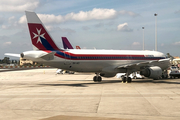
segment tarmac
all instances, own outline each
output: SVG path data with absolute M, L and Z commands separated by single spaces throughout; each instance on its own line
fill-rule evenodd
M 116 77 L 110 78 L 103 78 L 103 81 L 99 83 L 94 83 L 92 79 L 95 74 L 90 73 L 86 73 L 64 74 L 55 75 L 57 69 L 47 69 L 38 69 L 0 72 L 0 120 L 68 120 L 136 120 L 180 120 L 180 79 L 150 80 L 152 79 L 133 79 L 132 83 L 121 83 L 121 79 L 117 79 Z

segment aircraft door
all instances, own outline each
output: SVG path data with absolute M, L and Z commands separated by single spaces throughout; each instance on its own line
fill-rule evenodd
M 70 52 L 66 52 L 64 53 L 65 59 L 64 64 L 66 65 L 70 65 L 71 63 L 71 57 L 69 53 Z
M 132 56 L 128 55 L 130 56 L 127 56 L 129 64 L 130 63 L 132 62 Z

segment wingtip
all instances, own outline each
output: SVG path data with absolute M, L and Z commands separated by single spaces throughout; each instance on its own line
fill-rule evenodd
M 20 54 L 8 53 L 3 54 L 7 56 L 20 57 Z

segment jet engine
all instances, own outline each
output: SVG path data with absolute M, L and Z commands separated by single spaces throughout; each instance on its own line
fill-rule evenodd
M 105 77 L 113 77 L 117 74 L 115 73 L 100 73 L 100 76 Z
M 152 78 L 155 79 L 159 79 L 160 76 L 161 78 L 162 73 L 162 69 L 161 68 L 157 66 L 152 66 L 154 67 L 149 67 L 141 71 L 140 74 L 145 76 L 146 77 Z

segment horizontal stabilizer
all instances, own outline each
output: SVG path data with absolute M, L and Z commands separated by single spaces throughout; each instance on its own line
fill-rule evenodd
M 45 60 L 53 60 L 54 58 L 54 54 L 57 52 L 51 52 L 47 54 L 39 57 L 40 58 L 44 59 Z
M 20 54 L 9 53 L 5 53 L 4 55 L 16 57 L 20 57 Z

